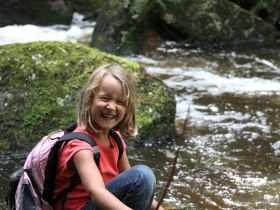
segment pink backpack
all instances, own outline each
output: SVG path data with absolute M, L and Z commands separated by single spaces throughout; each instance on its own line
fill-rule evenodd
M 62 210 L 68 194 L 80 181 L 79 176 L 74 176 L 66 189 L 65 189 L 53 200 L 52 194 L 54 187 L 57 163 L 59 149 L 64 142 L 67 142 L 73 139 L 80 139 L 90 144 L 94 150 L 94 158 L 97 165 L 99 164 L 100 155 L 98 147 L 91 137 L 83 133 L 77 132 L 73 132 L 77 124 L 73 123 L 64 130 L 66 131 L 60 131 L 54 132 L 42 138 L 32 150 L 28 156 L 23 167 L 14 173 L 12 175 L 7 194 L 5 199 L 11 210 L 52 210 L 54 205 L 57 201 L 62 200 Z M 119 160 L 123 152 L 123 147 L 122 142 L 119 136 L 115 131 L 111 130 L 110 134 L 117 143 L 119 150 Z

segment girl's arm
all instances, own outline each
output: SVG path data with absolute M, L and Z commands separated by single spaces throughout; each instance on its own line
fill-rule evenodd
M 128 159 L 126 151 L 123 151 L 123 153 L 121 159 L 119 160 L 118 165 L 119 173 L 120 173 L 130 168 L 131 167 Z
M 73 158 L 74 163 L 83 184 L 91 199 L 95 202 L 98 207 L 102 209 L 123 210 L 129 210 L 130 208 L 125 205 L 118 199 L 106 189 L 101 175 L 94 161 L 93 155 L 92 151 L 88 150 L 81 150 L 76 153 Z

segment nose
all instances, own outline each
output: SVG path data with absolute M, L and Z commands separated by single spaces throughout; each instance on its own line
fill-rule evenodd
M 107 109 L 116 110 L 116 104 L 113 102 L 109 102 L 106 107 Z

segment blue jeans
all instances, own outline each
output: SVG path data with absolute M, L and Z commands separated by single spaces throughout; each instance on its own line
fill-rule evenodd
M 106 189 L 114 195 L 127 206 L 135 210 L 150 210 L 155 191 L 155 185 L 156 181 L 155 176 L 152 170 L 148 167 L 144 165 L 137 165 L 125 171 L 117 176 L 108 183 L 106 185 Z M 82 208 L 82 210 L 97 210 L 99 209 L 92 200 L 87 205 Z

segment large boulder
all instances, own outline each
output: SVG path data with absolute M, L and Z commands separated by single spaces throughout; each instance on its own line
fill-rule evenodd
M 32 24 L 39 25 L 64 24 L 70 24 L 72 19 L 73 12 L 71 10 L 70 6 L 62 0 L 46 0 L 42 1 L 26 0 L 0 0 L 0 26 L 3 26 L 17 24 Z
M 156 3 L 156 1 L 126 1 L 128 2 L 120 1 L 108 0 L 101 10 L 100 14 L 97 20 L 94 30 L 92 38 L 91 46 L 103 50 L 101 51 L 109 52 L 115 54 L 125 54 L 138 53 L 142 51 L 146 41 L 149 33 L 153 30 L 154 22 L 157 18 L 151 18 L 154 13 L 156 16 L 157 11 L 153 11 L 152 9 Z
M 265 1 L 261 0 L 248 0 L 244 1 L 236 0 L 230 0 L 233 2 L 239 5 L 243 8 L 247 10 L 252 12 L 263 19 L 271 23 L 276 28 L 280 31 L 280 12 L 279 14 L 280 8 L 280 1 L 270 0 Z
M 155 48 L 167 40 L 171 40 L 183 43 L 194 44 L 202 46 L 217 44 L 231 44 L 233 43 L 259 41 L 266 42 L 275 41 L 280 38 L 280 32 L 270 23 L 262 19 L 253 13 L 246 10 L 228 0 L 199 0 L 182 0 L 178 1 L 170 0 L 160 1 L 162 0 L 150 1 L 120 1 L 108 0 L 104 6 L 102 12 L 99 17 L 93 34 L 91 46 L 95 47 L 104 51 L 117 54 L 145 53 L 147 49 Z
M 76 103 L 80 89 L 86 81 L 92 70 L 101 65 L 108 63 L 118 63 L 130 72 L 136 77 L 137 97 L 137 121 L 140 131 L 136 141 L 142 144 L 147 142 L 152 143 L 174 139 L 176 131 L 174 122 L 176 105 L 173 91 L 169 88 L 160 80 L 146 73 L 145 69 L 137 63 L 127 61 L 119 57 L 104 53 L 96 49 L 77 44 L 54 42 L 32 42 L 34 43 L 5 45 L 0 47 L 0 149 L 19 148 L 29 149 L 39 139 L 51 131 L 63 128 L 76 119 Z

